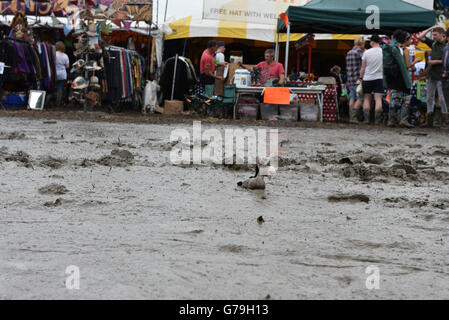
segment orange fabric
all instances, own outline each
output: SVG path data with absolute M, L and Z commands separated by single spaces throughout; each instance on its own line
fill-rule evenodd
M 273 87 L 266 87 L 264 93 L 264 103 L 271 104 L 278 104 L 289 105 L 290 103 L 290 92 L 289 88 Z
M 281 15 L 280 13 L 280 18 L 282 19 L 285 24 L 285 26 L 288 26 L 289 22 L 289 19 L 286 13 L 282 13 Z

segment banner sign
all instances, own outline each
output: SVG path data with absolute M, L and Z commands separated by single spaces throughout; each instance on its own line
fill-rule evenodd
M 311 0 L 204 0 L 203 15 L 203 19 L 208 19 L 239 22 L 259 24 L 264 24 L 275 25 L 280 14 L 286 11 L 289 6 L 301 6 L 307 4 Z
M 14 0 L 12 1 L 0 1 L 0 13 L 4 15 L 14 15 L 18 12 L 23 12 L 27 15 L 49 16 L 53 12 L 55 16 L 62 17 L 66 15 L 70 15 L 78 10 L 77 6 L 69 4 L 69 0 L 58 0 L 53 3 L 49 2 L 41 2 L 32 0 L 26 1 L 22 1 Z
M 18 12 L 23 12 L 27 15 L 38 16 L 50 16 L 53 12 L 56 17 L 63 17 L 72 15 L 80 9 L 75 5 L 70 4 L 70 0 L 59 0 L 48 2 L 41 2 L 32 0 L 24 1 L 12 0 L 14 1 L 0 1 L 0 13 L 4 15 L 14 15 Z M 152 19 L 152 0 L 110 0 L 108 5 L 117 12 L 122 12 L 124 16 L 132 16 L 132 20 L 137 21 L 137 20 L 151 23 Z
M 152 2 L 154 1 L 148 0 L 111 0 L 109 7 L 119 12 L 123 12 L 133 17 L 133 21 L 134 20 L 144 21 L 151 24 L 152 18 Z

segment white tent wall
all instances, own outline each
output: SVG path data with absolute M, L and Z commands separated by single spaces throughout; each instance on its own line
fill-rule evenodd
M 286 10 L 290 4 L 299 5 L 303 5 L 311 0 L 291 0 L 287 1 L 281 0 L 274 1 L 270 0 L 197 0 L 187 6 L 184 1 L 178 0 L 164 0 L 159 2 L 159 20 L 159 25 L 163 24 L 163 18 L 161 21 L 161 14 L 165 15 L 165 4 L 168 3 L 167 12 L 167 22 L 174 31 L 172 35 L 166 36 L 166 39 L 193 38 L 194 37 L 228 37 L 269 42 L 273 43 L 276 36 L 275 29 L 278 14 Z M 216 10 L 223 12 L 231 12 L 236 14 L 210 14 Z M 157 11 L 157 4 L 153 9 Z M 260 10 L 260 12 L 254 12 L 254 10 Z M 260 18 L 254 18 L 255 15 Z
M 190 1 L 187 6 L 185 0 L 158 0 L 158 3 L 153 6 L 154 13 L 154 17 L 158 16 L 159 25 L 164 23 L 165 10 L 167 9 L 167 22 L 174 30 L 174 34 L 165 37 L 168 39 L 172 39 L 200 37 L 230 37 L 232 30 L 236 31 L 233 37 L 243 39 L 264 41 L 269 42 L 275 42 L 276 38 L 275 28 L 276 23 L 272 16 L 267 22 L 266 16 L 270 8 L 274 8 L 272 14 L 276 16 L 287 9 L 289 5 L 304 5 L 311 0 L 200 0 Z M 315 37 L 316 40 L 346 39 L 347 40 L 355 38 L 350 35 L 343 35 L 320 34 Z M 403 0 L 425 8 L 433 8 L 433 0 Z M 253 23 L 258 20 L 251 13 L 255 14 L 264 23 Z M 292 41 L 297 39 L 303 35 L 292 35 Z M 244 12 L 239 15 L 235 13 L 235 9 Z M 285 41 L 285 35 L 281 35 L 281 42 Z M 209 10 L 204 13 L 204 9 Z M 235 14 L 228 14 L 232 12 Z

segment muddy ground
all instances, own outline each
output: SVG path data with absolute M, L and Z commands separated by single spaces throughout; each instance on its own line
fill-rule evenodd
M 239 190 L 235 184 L 251 174 L 250 168 L 215 166 L 173 166 L 168 158 L 172 145 L 169 141 L 170 133 L 175 128 L 191 129 L 191 120 L 153 118 L 149 119 L 95 115 L 78 119 L 78 113 L 67 116 L 47 112 L 33 116 L 23 113 L 0 112 L 0 299 L 280 299 L 425 299 L 449 299 L 449 130 L 415 130 L 411 131 L 350 125 L 280 124 L 281 144 L 284 150 L 277 176 L 269 181 L 264 192 Z M 66 268 L 70 265 L 80 266 L 80 290 L 66 290 Z M 380 290 L 367 290 L 367 266 L 377 266 L 380 272 Z M 268 123 L 208 122 L 202 128 L 263 127 Z

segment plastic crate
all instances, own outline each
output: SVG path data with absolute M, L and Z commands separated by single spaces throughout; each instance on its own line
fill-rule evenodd
M 279 114 L 279 105 L 269 104 L 262 103 L 260 106 L 261 114 L 261 119 L 264 120 L 273 120 L 275 116 L 278 116 Z
M 259 104 L 240 104 L 238 108 L 238 113 L 239 119 L 246 119 L 257 120 L 259 111 Z
M 2 104 L 4 108 L 11 109 L 22 109 L 26 108 L 26 95 L 24 94 L 6 94 L 2 100 Z
M 286 117 L 285 118 L 285 119 L 289 119 L 291 121 L 298 121 L 299 116 L 299 106 L 297 105 L 281 105 L 279 106 L 279 110 L 280 116 Z

